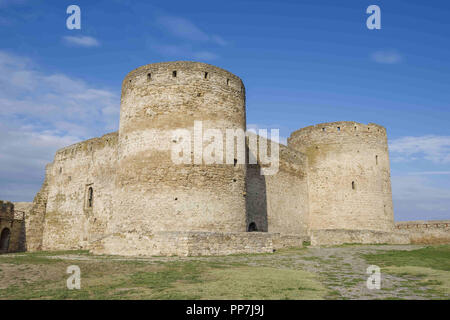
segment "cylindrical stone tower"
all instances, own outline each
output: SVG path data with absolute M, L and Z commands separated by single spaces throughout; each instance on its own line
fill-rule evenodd
M 306 154 L 308 158 L 309 166 L 308 176 L 310 209 L 310 230 L 333 229 L 392 231 L 393 227 L 393 210 L 390 177 L 390 169 L 386 129 L 381 126 L 374 124 L 365 125 L 353 122 L 336 122 L 320 124 L 304 128 L 292 133 L 288 141 L 288 146 Z
M 223 145 L 225 150 L 225 129 L 245 129 L 245 88 L 240 78 L 220 68 L 204 63 L 178 61 L 145 65 L 132 71 L 124 79 L 122 87 L 118 154 L 118 166 L 115 182 L 116 191 L 112 218 L 108 226 L 110 233 L 117 234 L 134 234 L 137 238 L 150 237 L 153 233 L 161 231 L 176 231 L 241 232 L 246 231 L 245 204 L 245 164 L 216 164 L 194 163 L 195 152 L 200 146 L 194 144 L 194 120 L 203 127 L 203 133 L 207 129 L 219 129 L 223 134 Z M 172 148 L 181 141 L 173 138 L 173 132 L 178 129 L 185 129 L 191 133 L 191 144 L 192 164 L 175 164 L 172 158 Z M 105 252 L 114 253 L 122 253 L 133 239 L 124 240 L 119 249 L 107 244 Z M 209 143 L 203 142 L 203 149 Z

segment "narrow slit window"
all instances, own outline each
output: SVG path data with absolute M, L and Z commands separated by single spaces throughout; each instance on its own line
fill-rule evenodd
M 227 79 L 227 83 L 226 81 L 228 87 L 230 84 L 230 79 Z
M 352 189 L 355 190 L 356 188 L 356 186 L 355 181 L 352 181 Z
M 208 79 L 208 72 L 204 72 L 204 79 Z
M 172 74 L 172 75 L 174 78 L 177 77 L 177 71 L 173 71 Z
M 93 204 L 93 188 L 91 187 L 89 187 L 88 192 L 88 200 L 87 202 L 88 208 L 92 208 Z
M 378 164 L 378 155 L 375 156 L 376 164 L 377 166 Z

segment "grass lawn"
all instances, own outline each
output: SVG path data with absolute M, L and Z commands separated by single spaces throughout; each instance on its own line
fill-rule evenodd
M 407 251 L 397 251 L 393 250 L 382 253 L 363 255 L 368 263 L 380 266 L 382 268 L 381 272 L 394 275 L 399 276 L 407 280 L 407 285 L 412 292 L 419 293 L 426 291 L 424 297 L 432 293 L 439 295 L 444 299 L 450 299 L 450 245 L 442 245 L 440 246 L 431 246 L 415 250 Z
M 448 299 L 450 284 L 450 245 L 434 246 L 413 250 L 417 247 L 357 246 L 280 250 L 273 254 L 238 255 L 216 257 L 155 257 L 141 258 L 102 256 L 94 256 L 85 251 L 45 252 L 8 254 L 0 256 L 0 299 L 359 299 L 405 299 L 409 298 L 432 299 Z M 382 275 L 389 275 L 381 290 L 368 292 L 365 283 L 367 277 L 366 269 L 369 264 L 381 266 Z M 69 265 L 78 265 L 81 271 L 81 290 L 68 290 L 66 284 L 68 276 L 66 270 Z

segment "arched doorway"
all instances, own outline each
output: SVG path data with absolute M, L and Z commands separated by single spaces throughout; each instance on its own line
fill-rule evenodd
M 0 238 L 0 252 L 7 252 L 9 247 L 10 235 L 11 234 L 10 229 L 6 228 L 4 228 L 1 233 Z
M 257 228 L 256 224 L 255 222 L 251 222 L 248 227 L 248 232 L 253 232 L 258 231 Z

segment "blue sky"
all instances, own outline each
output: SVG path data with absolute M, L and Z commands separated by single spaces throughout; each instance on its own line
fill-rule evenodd
M 42 183 L 45 163 L 51 162 L 55 151 L 68 144 L 117 130 L 122 79 L 132 69 L 145 64 L 162 61 L 191 60 L 207 62 L 229 70 L 243 79 L 247 90 L 247 123 L 254 126 L 279 129 L 284 138 L 298 128 L 318 123 L 342 120 L 377 123 L 386 127 L 389 135 L 394 204 L 396 220 L 425 219 L 450 219 L 450 3 L 446 1 L 363 1 L 359 0 L 337 1 L 314 0 L 300 1 L 134 1 L 128 0 L 86 1 L 0 0 L 0 199 L 30 202 Z M 66 25 L 66 7 L 76 3 L 81 9 L 81 30 L 67 30 Z M 366 26 L 366 9 L 371 3 L 381 7 L 381 30 L 369 30 Z

